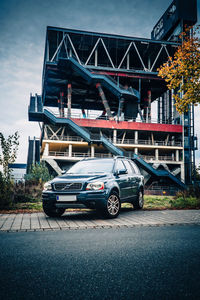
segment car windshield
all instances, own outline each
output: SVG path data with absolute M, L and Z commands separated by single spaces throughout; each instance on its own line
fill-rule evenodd
M 66 173 L 69 174 L 85 174 L 104 173 L 111 173 L 113 168 L 114 161 L 111 159 L 106 159 L 102 160 L 93 160 L 81 161 L 72 166 Z

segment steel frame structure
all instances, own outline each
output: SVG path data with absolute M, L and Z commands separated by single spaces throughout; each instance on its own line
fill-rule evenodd
M 53 27 L 47 27 L 46 41 L 44 62 L 54 62 L 58 60 L 61 49 L 64 50 L 64 57 L 68 57 L 75 56 L 78 62 L 87 68 L 106 69 L 117 71 L 129 71 L 137 73 L 155 75 L 157 74 L 156 63 L 162 55 L 163 49 L 167 58 L 174 53 L 173 48 L 178 46 L 178 44 L 174 42 L 152 41 L 154 40 L 115 35 L 68 29 L 64 29 Z M 107 67 L 98 65 L 98 58 L 102 53 L 98 53 L 98 47 L 101 43 L 103 47 L 110 65 Z M 88 48 L 86 51 L 86 56 L 79 53 L 80 47 L 80 35 L 82 35 L 82 42 L 87 44 L 87 40 L 92 39 Z M 134 50 L 134 60 L 138 59 L 141 64 L 136 66 L 130 64 L 131 51 Z M 56 36 L 56 44 L 53 49 L 52 45 L 51 34 L 53 31 Z M 121 51 L 120 49 L 124 48 L 120 54 L 119 59 L 116 59 L 117 51 Z M 126 67 L 123 68 L 123 64 L 126 58 Z M 115 47 L 116 53 L 110 53 L 113 51 L 113 47 Z M 90 61 L 94 53 L 94 62 Z M 150 55 L 153 55 L 152 60 L 150 59 Z M 114 43 L 116 41 L 118 48 Z M 110 45 L 112 41 L 113 45 Z
M 173 42 L 165 42 L 115 35 L 51 27 L 47 29 L 43 71 L 42 96 L 31 96 L 29 115 L 29 120 L 43 122 L 41 141 L 41 156 L 43 160 L 52 159 L 64 168 L 69 164 L 87 155 L 94 157 L 116 155 L 125 155 L 131 157 L 139 155 L 150 163 L 138 158 L 138 162 L 143 165 L 145 171 L 149 171 L 153 178 L 169 177 L 172 182 L 181 186 L 183 160 L 181 156 L 182 150 L 182 126 L 174 124 L 170 110 L 167 117 L 160 119 L 160 124 L 154 124 L 151 115 L 151 103 L 160 97 L 167 89 L 163 80 L 157 77 L 157 68 L 171 56 L 173 55 L 178 44 Z M 87 110 L 99 110 L 103 113 L 95 119 L 90 118 Z M 49 110 L 45 106 L 58 108 L 59 116 Z M 74 118 L 73 109 L 79 109 L 78 113 L 82 114 L 81 118 Z M 150 164 L 159 164 L 160 168 L 153 168 Z M 180 147 L 173 141 L 176 137 Z M 178 178 L 173 177 L 175 170 Z M 55 165 L 52 161 L 51 166 Z
M 163 42 L 146 39 L 107 34 L 76 30 L 51 27 L 47 27 L 43 74 L 43 82 L 42 99 L 44 105 L 53 106 L 57 107 L 57 100 L 59 97 L 58 90 L 62 89 L 66 91 L 65 86 L 73 80 L 58 71 L 60 61 L 65 59 L 74 58 L 78 64 L 92 73 L 104 75 L 120 87 L 123 86 L 129 86 L 129 90 L 134 89 L 139 91 L 138 108 L 137 108 L 143 120 L 141 110 L 146 108 L 145 119 L 151 120 L 150 106 L 151 102 L 157 99 L 166 90 L 166 86 L 163 80 L 157 77 L 157 68 L 173 54 L 178 44 L 174 42 Z M 77 98 L 81 98 L 83 102 L 88 97 L 91 109 L 100 109 L 96 103 L 97 93 L 91 86 L 83 86 L 83 82 L 73 83 L 73 106 Z M 124 101 L 119 98 L 111 108 L 118 111 L 118 116 L 121 112 Z M 105 96 L 104 99 L 109 102 L 113 97 L 107 91 L 103 91 Z M 149 102 L 146 107 L 145 99 L 149 97 Z M 51 84 L 51 92 L 48 91 L 48 84 Z
M 152 62 L 148 61 L 148 65 L 145 65 L 145 62 L 140 53 L 137 44 L 142 43 L 148 45 L 149 43 L 154 44 L 156 43 L 151 40 L 138 40 L 140 39 L 132 40 L 127 40 L 128 43 L 127 48 L 119 64 L 114 63 L 104 41 L 104 37 L 99 37 L 90 52 L 86 60 L 83 61 L 79 56 L 70 36 L 70 34 L 63 31 L 63 37 L 61 41 L 58 45 L 52 57 L 50 57 L 49 48 L 49 41 L 47 38 L 47 44 L 45 58 L 46 56 L 47 61 L 54 62 L 58 60 L 60 49 L 64 46 L 66 57 L 70 57 L 73 55 L 72 52 L 73 50 L 74 55 L 79 63 L 86 67 L 91 68 L 102 69 L 101 66 L 98 66 L 98 48 L 99 44 L 102 44 L 107 56 L 111 66 L 107 68 L 109 69 L 117 71 L 124 71 L 131 70 L 135 72 L 141 72 L 140 68 L 138 69 L 130 66 L 130 56 L 131 48 L 135 49 L 137 56 L 141 64 L 142 71 L 146 73 L 157 74 L 157 73 L 154 67 L 157 61 L 161 55 L 163 48 L 168 58 L 170 56 L 168 51 L 167 46 L 177 47 L 177 44 L 171 43 L 167 43 L 165 44 L 156 42 L 159 47 L 157 54 L 155 58 Z M 95 60 L 94 64 L 91 63 L 89 64 L 93 54 L 95 54 Z M 127 67 L 122 69 L 122 65 L 126 58 Z M 76 32 L 74 29 L 74 33 Z M 81 33 L 84 34 L 84 32 Z M 93 35 L 95 34 L 91 33 Z M 105 69 L 105 67 L 102 68 Z

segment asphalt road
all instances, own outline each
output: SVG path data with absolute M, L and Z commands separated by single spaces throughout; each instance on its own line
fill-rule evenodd
M 99 229 L 94 229 L 63 231 L 7 233 L 0 233 L 0 299 L 28 299 L 63 299 L 67 300 L 72 299 L 98 299 L 102 300 L 129 299 L 195 299 L 199 299 L 200 291 L 200 226 L 191 226 L 146 227 Z

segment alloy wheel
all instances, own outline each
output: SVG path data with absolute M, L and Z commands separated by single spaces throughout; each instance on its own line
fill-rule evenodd
M 119 199 L 116 195 L 112 194 L 108 199 L 107 204 L 107 208 L 110 215 L 115 216 L 117 214 L 118 214 L 120 208 L 120 204 Z

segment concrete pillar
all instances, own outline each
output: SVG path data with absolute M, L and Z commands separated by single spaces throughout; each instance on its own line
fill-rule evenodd
M 138 148 L 134 148 L 134 152 L 137 156 L 138 154 Z
M 72 144 L 69 144 L 69 157 L 72 157 Z
M 152 121 L 151 120 L 151 91 L 150 90 L 146 93 L 148 93 L 148 122 Z
M 94 145 L 91 145 L 91 157 L 95 157 L 95 149 Z
M 47 143 L 46 142 L 43 154 L 43 156 L 48 156 L 49 154 L 49 144 Z
M 185 173 L 184 166 L 184 162 L 182 162 L 181 165 L 181 181 L 185 183 Z
M 138 144 L 138 131 L 136 131 L 135 130 L 134 135 L 135 144 Z
M 154 144 L 154 136 L 152 132 L 151 134 L 151 140 L 153 146 Z
M 98 66 L 98 50 L 96 48 L 95 53 L 95 66 Z
M 159 160 L 159 149 L 155 149 L 155 157 L 156 161 Z
M 175 144 L 175 136 L 172 136 L 172 146 L 176 145 Z
M 117 130 L 115 128 L 113 131 L 113 143 L 116 144 L 117 142 Z
M 177 148 L 176 153 L 176 160 L 178 163 L 179 159 L 179 150 Z
M 128 53 L 127 56 L 127 68 L 129 71 L 130 67 L 130 53 Z
M 97 90 L 98 88 L 100 98 L 101 98 L 103 105 L 106 111 L 107 115 L 109 119 L 109 120 L 113 120 L 114 119 L 112 115 L 110 107 L 107 100 L 104 92 L 100 83 L 97 83 L 96 86 Z
M 72 101 L 71 103 L 72 99 L 72 88 L 71 84 L 68 84 L 67 89 L 68 90 L 67 99 L 68 102 L 67 103 L 68 110 L 67 111 L 67 117 L 70 118 L 71 118 L 71 111 Z

